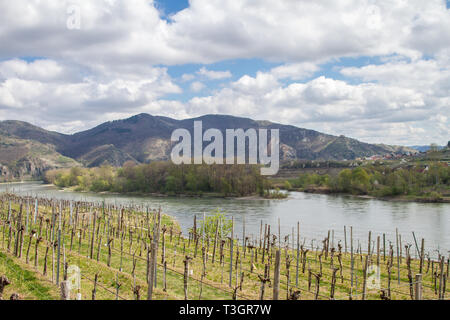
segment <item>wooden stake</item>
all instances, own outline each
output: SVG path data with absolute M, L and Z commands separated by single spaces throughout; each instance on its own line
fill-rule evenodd
M 274 275 L 273 294 L 273 300 L 277 300 L 279 299 L 279 295 L 280 277 L 280 261 L 281 257 L 280 254 L 280 250 L 277 250 L 276 253 L 275 260 Z

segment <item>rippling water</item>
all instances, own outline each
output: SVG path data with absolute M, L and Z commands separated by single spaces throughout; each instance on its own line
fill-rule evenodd
M 265 200 L 202 198 L 149 197 L 68 192 L 38 183 L 20 183 L 16 184 L 0 184 L 0 192 L 8 190 L 20 194 L 74 200 L 103 201 L 120 204 L 138 204 L 156 208 L 161 207 L 163 212 L 171 215 L 177 218 L 184 232 L 192 225 L 194 214 L 200 219 L 204 213 L 208 213 L 219 208 L 228 216 L 235 216 L 235 232 L 242 240 L 242 222 L 245 217 L 246 234 L 259 238 L 259 231 L 261 222 L 271 224 L 272 233 L 278 233 L 278 218 L 281 222 L 281 234 L 292 234 L 292 228 L 297 228 L 297 222 L 300 222 L 300 232 L 302 240 L 310 245 L 312 240 L 316 244 L 327 235 L 328 230 L 334 230 L 334 242 L 344 238 L 344 226 L 347 226 L 347 236 L 349 240 L 349 226 L 353 227 L 355 246 L 359 240 L 364 250 L 367 246 L 368 231 L 372 231 L 372 240 L 385 233 L 386 239 L 391 241 L 395 244 L 395 231 L 397 227 L 402 238 L 402 244 L 409 243 L 413 245 L 411 252 L 416 252 L 412 234 L 414 230 L 419 246 L 421 237 L 425 239 L 426 250 L 436 256 L 436 249 L 447 256 L 450 249 L 450 204 L 409 203 L 401 202 L 391 202 L 369 199 L 362 199 L 349 196 L 321 195 L 292 192 L 287 200 Z

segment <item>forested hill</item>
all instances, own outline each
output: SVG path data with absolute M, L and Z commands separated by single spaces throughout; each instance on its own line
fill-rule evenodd
M 178 128 L 183 128 L 193 131 L 193 122 L 200 119 L 203 123 L 203 129 L 216 128 L 223 132 L 227 129 L 247 128 L 255 128 L 280 129 L 281 148 L 280 153 L 282 161 L 299 159 L 316 160 L 314 159 L 334 160 L 352 159 L 379 154 L 413 152 L 410 148 L 363 143 L 357 140 L 342 136 L 334 136 L 289 125 L 284 125 L 266 121 L 257 121 L 250 119 L 224 115 L 207 115 L 197 118 L 179 120 L 146 114 L 140 114 L 127 119 L 107 122 L 89 130 L 69 135 L 48 131 L 25 122 L 8 120 L 0 122 L 0 139 L 6 143 L 0 144 L 0 153 L 4 154 L 7 143 L 6 139 L 13 139 L 15 143 L 27 143 L 34 142 L 49 148 L 56 154 L 76 160 L 70 163 L 65 162 L 64 166 L 79 162 L 88 167 L 92 167 L 107 163 L 114 166 L 120 166 L 127 161 L 143 163 L 159 160 L 168 160 L 172 146 L 170 139 L 172 132 Z M 23 160 L 24 155 L 20 154 L 16 158 L 7 160 L 0 158 L 0 164 L 7 167 L 13 162 Z M 33 154 L 38 159 L 43 156 L 38 153 Z

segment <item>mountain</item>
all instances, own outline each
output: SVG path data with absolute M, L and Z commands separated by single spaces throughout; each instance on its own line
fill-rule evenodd
M 146 114 L 139 114 L 126 119 L 107 122 L 88 130 L 69 135 L 48 131 L 25 122 L 17 121 L 0 121 L 0 139 L 15 139 L 17 143 L 27 144 L 33 142 L 39 145 L 44 145 L 53 150 L 54 156 L 59 155 L 73 159 L 71 164 L 80 163 L 90 167 L 105 164 L 119 166 L 128 161 L 142 163 L 160 160 L 168 160 L 173 143 L 169 140 L 174 129 L 183 128 L 189 130 L 193 136 L 194 121 L 202 121 L 203 129 L 218 128 L 225 136 L 225 130 L 241 128 L 245 130 L 250 128 L 280 129 L 280 155 L 282 160 L 304 159 L 309 160 L 335 160 L 352 159 L 379 154 L 415 152 L 412 148 L 370 144 L 342 136 L 338 137 L 289 125 L 284 125 L 267 121 L 258 121 L 250 119 L 225 115 L 207 115 L 196 118 L 180 120 Z M 0 146 L 0 153 L 5 153 L 5 146 Z M 5 164 L 1 157 L 0 163 Z

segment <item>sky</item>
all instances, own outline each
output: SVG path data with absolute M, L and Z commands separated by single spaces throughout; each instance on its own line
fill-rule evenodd
M 0 120 L 22 120 L 57 132 L 70 133 L 85 130 L 104 122 L 128 117 L 142 112 L 181 119 L 210 114 L 226 114 L 293 125 L 336 135 L 345 135 L 365 142 L 410 145 L 446 144 L 450 137 L 450 1 L 440 0 L 257 0 L 95 0 L 16 0 L 0 2 Z

